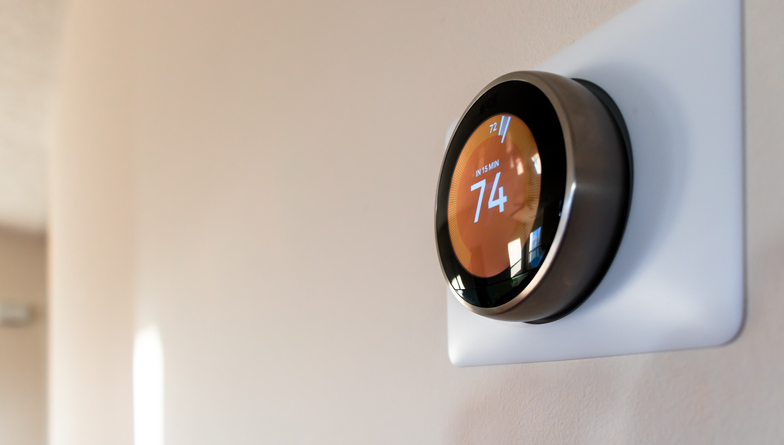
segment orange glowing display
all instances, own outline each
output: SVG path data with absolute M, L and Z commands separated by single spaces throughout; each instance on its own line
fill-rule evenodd
M 529 127 L 518 117 L 508 114 L 499 114 L 488 119 L 477 127 L 466 142 L 458 159 L 452 178 L 448 202 L 448 226 L 453 249 L 462 266 L 473 275 L 486 278 L 500 274 L 508 268 L 515 269 L 516 264 L 523 259 L 522 250 L 530 234 L 539 205 L 542 167 L 536 142 Z

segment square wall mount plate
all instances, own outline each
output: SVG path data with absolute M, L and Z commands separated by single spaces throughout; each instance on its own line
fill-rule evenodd
M 449 357 L 455 365 L 466 366 L 552 361 L 715 346 L 731 341 L 741 329 L 744 313 L 744 287 L 741 0 L 643 0 L 552 58 L 536 69 L 591 81 L 609 93 L 622 112 L 630 134 L 634 164 L 632 202 L 627 227 L 613 264 L 596 290 L 577 310 L 556 322 L 539 325 L 498 321 L 470 313 L 447 291 Z

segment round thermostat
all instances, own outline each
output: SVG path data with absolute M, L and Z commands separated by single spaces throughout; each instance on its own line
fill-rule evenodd
M 573 310 L 588 297 L 607 271 L 620 242 L 625 225 L 631 198 L 631 155 L 629 138 L 621 114 L 609 95 L 590 82 L 542 72 L 514 72 L 495 80 L 476 97 L 458 122 L 446 151 L 438 184 L 435 217 L 436 244 L 444 276 L 455 297 L 468 309 L 480 315 L 502 320 L 544 323 L 559 319 Z

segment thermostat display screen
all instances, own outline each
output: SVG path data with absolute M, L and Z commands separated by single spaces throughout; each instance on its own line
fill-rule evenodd
M 534 136 L 524 121 L 512 114 L 498 114 L 487 119 L 476 128 L 466 142 L 460 154 L 453 172 L 447 207 L 448 225 L 452 247 L 458 260 L 467 271 L 478 277 L 493 277 L 510 268 L 512 277 L 523 269 L 522 262 L 527 259 L 522 249 L 533 235 L 532 230 L 540 200 L 542 165 Z

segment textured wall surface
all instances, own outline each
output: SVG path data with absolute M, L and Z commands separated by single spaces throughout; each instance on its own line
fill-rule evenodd
M 52 117 L 57 63 L 57 52 L 60 36 L 65 0 L 1 0 L 0 5 L 0 225 L 26 231 L 41 232 L 45 229 L 47 204 L 46 185 L 46 160 L 51 137 Z
M 486 82 L 508 71 L 531 68 L 632 4 L 632 0 L 556 3 L 543 0 L 474 2 L 316 2 L 168 1 L 106 2 L 74 0 L 66 35 L 57 144 L 52 164 L 52 292 L 50 437 L 53 445 L 131 444 L 131 355 L 134 329 L 155 326 L 162 335 L 165 369 L 165 444 L 338 443 L 775 443 L 784 440 L 784 396 L 781 322 L 784 254 L 784 205 L 773 197 L 784 187 L 779 121 L 784 117 L 784 5 L 774 0 L 747 0 L 745 7 L 748 318 L 743 333 L 733 344 L 715 349 L 539 364 L 459 369 L 447 362 L 443 285 L 432 240 L 432 207 L 445 130 Z
M 46 437 L 46 304 L 46 237 L 27 233 L 21 234 L 0 228 L 0 303 L 28 304 L 33 310 L 33 318 L 29 324 L 18 326 L 8 326 L 0 324 L 0 445 L 44 445 Z

